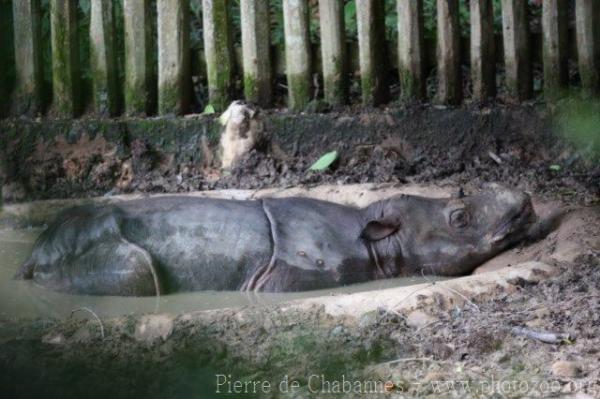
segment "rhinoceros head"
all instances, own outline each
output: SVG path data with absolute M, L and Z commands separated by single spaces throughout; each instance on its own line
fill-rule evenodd
M 451 276 L 469 273 L 477 266 L 506 248 L 524 238 L 536 217 L 528 194 L 496 184 L 488 184 L 481 193 L 470 196 L 459 195 L 452 198 L 436 199 L 403 195 L 374 203 L 365 209 L 365 223 L 361 236 L 370 246 L 377 265 L 384 276 L 403 275 L 419 273 L 434 274 Z

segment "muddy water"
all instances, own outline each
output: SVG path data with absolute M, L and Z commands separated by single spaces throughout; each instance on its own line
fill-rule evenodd
M 27 318 L 44 317 L 67 318 L 74 309 L 89 308 L 102 317 L 130 314 L 165 312 L 177 313 L 247 305 L 267 305 L 295 299 L 327 295 L 341 295 L 354 292 L 380 289 L 421 283 L 425 280 L 420 277 L 383 280 L 339 288 L 298 293 L 281 293 L 277 294 L 267 293 L 215 292 L 211 291 L 175 294 L 158 298 L 144 297 L 108 297 L 71 295 L 54 292 L 35 285 L 30 281 L 14 280 L 13 276 L 19 266 L 28 256 L 35 240 L 42 230 L 36 229 L 26 229 L 22 230 L 0 230 L 0 317 L 23 317 Z

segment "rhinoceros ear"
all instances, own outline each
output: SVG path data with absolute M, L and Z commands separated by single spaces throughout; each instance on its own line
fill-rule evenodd
M 369 241 L 377 241 L 385 238 L 395 233 L 400 227 L 400 222 L 394 222 L 379 220 L 373 220 L 368 222 L 362 231 L 360 237 Z

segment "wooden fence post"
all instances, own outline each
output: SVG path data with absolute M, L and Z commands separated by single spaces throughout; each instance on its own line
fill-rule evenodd
M 158 30 L 158 110 L 160 115 L 174 114 L 179 115 L 185 114 L 189 109 L 191 90 L 189 37 L 189 0 L 157 0 Z
M 272 97 L 272 92 L 270 52 L 270 38 L 269 5 L 268 0 L 241 0 L 240 6 L 241 16 L 242 50 L 243 55 L 244 93 L 246 100 L 257 103 L 263 107 L 267 107 L 271 105 Z
M 81 110 L 82 99 L 80 95 L 80 74 L 79 51 L 77 21 L 76 14 L 77 2 L 73 0 L 50 0 L 52 56 L 53 80 L 53 112 L 59 116 L 70 117 L 77 116 Z
M 568 84 L 568 4 L 566 0 L 544 0 L 542 12 L 543 50 L 544 88 L 546 95 L 550 97 L 555 95 Z
M 525 100 L 531 98 L 532 94 L 533 88 L 530 54 L 530 47 L 529 30 L 527 12 L 527 1 L 521 0 L 502 0 L 502 15 L 506 85 L 510 96 L 518 100 Z
M 584 90 L 588 95 L 600 94 L 600 28 L 599 24 L 600 18 L 600 3 L 596 0 L 576 0 L 576 15 L 577 47 L 579 71 L 581 78 L 581 83 Z
M 283 0 L 283 10 L 285 39 L 286 71 L 288 87 L 288 107 L 296 111 L 300 111 L 304 109 L 311 99 L 311 64 L 309 34 L 308 15 L 308 7 L 307 0 Z
M 424 27 L 423 22 L 423 0 L 397 0 L 398 28 L 398 67 L 402 93 L 402 97 L 408 100 L 412 99 L 421 100 L 425 98 L 426 94 L 425 71 Z
M 13 10 L 13 15 L 16 80 L 15 97 L 13 101 L 13 112 L 17 115 L 33 115 L 43 111 L 43 72 L 42 65 L 41 32 L 40 0 L 17 0 L 12 2 Z
M 359 58 L 361 78 L 362 98 L 363 104 L 368 105 L 377 105 L 386 102 L 389 96 L 389 89 L 386 77 L 387 68 L 384 17 L 384 5 L 382 0 L 356 0 L 357 28 L 358 32 L 359 52 Z
M 342 0 L 319 0 L 319 9 L 321 36 L 321 44 L 324 90 L 324 100 L 333 105 L 338 105 L 346 103 L 347 99 L 347 77 L 345 32 L 344 15 L 344 5 Z
M 496 95 L 496 74 L 495 45 L 493 21 L 494 16 L 493 11 L 493 0 L 470 0 L 471 45 L 471 73 L 473 88 L 473 94 L 474 98 L 483 101 Z
M 438 87 L 437 100 L 443 103 L 454 104 L 459 104 L 462 100 L 462 77 L 460 53 L 460 36 L 459 13 L 459 5 L 458 0 L 437 0 L 438 64 Z
M 114 15 L 113 4 L 111 1 L 99 0 L 91 0 L 91 7 L 90 36 L 90 60 L 92 73 L 94 108 L 96 113 L 103 116 L 115 116 L 118 112 L 118 90 L 116 53 L 114 44 L 116 39 L 115 34 Z
M 204 46 L 208 79 L 209 97 L 209 102 L 218 111 L 224 110 L 228 105 L 230 98 L 230 92 L 232 83 L 233 65 L 233 57 L 229 26 L 229 18 L 228 1 L 218 0 L 203 0 L 202 6 L 203 24 Z M 262 23 L 267 24 L 266 20 Z
M 12 110 L 14 97 L 10 94 L 14 94 L 15 80 L 12 76 L 9 77 L 8 71 L 14 68 L 14 46 L 15 40 L 13 26 L 13 2 L 0 1 L 0 119 L 9 116 Z M 0 159 L 0 165 L 2 164 Z
M 154 69 L 151 58 L 152 48 L 152 33 L 150 0 L 124 0 L 123 4 L 125 41 L 125 87 L 124 92 L 125 108 L 127 115 L 150 114 L 154 106 L 156 97 L 156 89 L 154 83 Z

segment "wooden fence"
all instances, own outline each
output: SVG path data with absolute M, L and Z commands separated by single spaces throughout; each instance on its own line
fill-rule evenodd
M 91 14 L 89 34 L 94 113 L 101 116 L 115 116 L 122 112 L 129 115 L 146 115 L 156 108 L 158 115 L 189 113 L 191 92 L 189 0 L 123 0 L 124 28 L 124 83 L 117 79 L 114 2 L 107 0 L 91 0 Z M 435 102 L 459 105 L 464 99 L 463 65 L 469 65 L 472 99 L 485 100 L 496 96 L 496 58 L 503 59 L 507 93 L 518 102 L 533 97 L 533 85 L 528 0 L 501 0 L 503 56 L 495 53 L 493 0 L 468 0 L 470 15 L 469 61 L 464 59 L 459 21 L 459 0 L 437 0 L 437 49 Z M 81 70 L 79 63 L 76 0 L 50 0 L 51 38 L 40 36 L 40 0 L 12 0 L 16 79 L 11 101 L 16 114 L 36 114 L 48 108 L 53 115 L 73 117 L 82 113 Z M 240 0 L 242 69 L 240 76 L 245 99 L 267 107 L 273 104 L 274 83 L 268 0 Z M 355 0 L 361 99 L 365 105 L 375 105 L 391 101 L 389 86 L 382 0 Z M 289 108 L 302 111 L 314 96 L 314 56 L 309 38 L 309 7 L 317 2 L 304 0 L 283 0 L 286 86 Z M 234 78 L 234 55 L 231 44 L 232 29 L 228 21 L 228 0 L 202 0 L 202 28 L 209 102 L 217 110 L 223 109 L 230 100 Z M 423 11 L 423 0 L 397 0 L 397 65 L 401 95 L 404 100 L 427 100 Z M 320 53 L 324 100 L 333 105 L 348 103 L 349 82 L 347 41 L 354 39 L 345 37 L 343 0 L 319 0 L 318 5 L 320 28 Z M 569 24 L 567 0 L 543 0 L 542 19 L 543 77 L 544 95 L 551 96 L 568 87 Z M 591 93 L 598 93 L 600 84 L 599 43 L 600 0 L 575 0 L 576 59 L 582 88 Z M 52 55 L 52 104 L 44 104 L 43 87 L 43 69 L 51 66 L 42 65 L 41 43 L 51 39 Z M 152 27 L 156 15 L 157 43 L 153 43 Z M 157 62 L 150 56 L 153 46 L 159 47 Z M 124 107 L 118 105 L 119 95 L 124 99 Z

